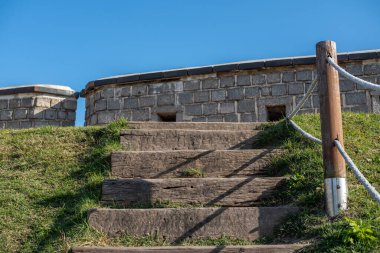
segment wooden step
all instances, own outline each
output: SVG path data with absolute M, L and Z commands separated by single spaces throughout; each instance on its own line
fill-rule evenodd
M 209 130 L 178 130 L 174 129 L 170 130 L 164 129 L 131 129 L 127 130 L 122 130 L 120 139 L 121 143 L 127 150 L 134 151 L 175 150 L 202 149 L 211 150 L 240 149 L 251 149 L 257 137 L 257 134 L 261 131 L 243 131 Z
M 264 122 L 242 123 L 238 123 L 216 122 L 207 122 L 209 123 L 203 122 L 155 122 L 151 121 L 147 122 L 128 122 L 128 127 L 132 129 L 179 129 L 202 130 L 236 130 L 234 131 L 241 130 L 255 130 L 259 128 Z
M 256 149 L 254 150 L 186 150 L 164 151 L 123 151 L 113 152 L 111 157 L 112 163 L 112 175 L 121 178 L 172 178 L 187 177 L 191 176 L 191 172 L 199 171 L 205 177 L 238 177 L 262 174 L 266 172 L 267 166 L 274 155 L 279 154 L 281 150 L 277 149 Z
M 271 236 L 273 232 L 274 227 L 282 223 L 289 214 L 294 214 L 298 212 L 298 208 L 293 206 L 283 206 L 279 207 L 231 207 L 209 208 L 175 208 L 153 209 L 92 209 L 88 211 L 88 222 L 90 226 L 110 236 L 119 236 L 123 234 L 137 236 L 144 236 L 149 235 L 164 239 L 169 243 L 178 244 L 187 239 L 196 239 L 219 238 L 224 235 L 228 237 L 245 239 L 250 240 L 255 240 L 261 237 Z
M 257 245 L 235 246 L 222 245 L 220 246 L 175 246 L 153 247 L 79 247 L 73 247 L 72 252 L 75 253 L 161 253 L 172 252 L 195 253 L 243 253 L 241 252 L 250 253 L 290 253 L 297 252 L 308 245 L 302 244 L 280 244 L 278 245 Z
M 179 178 L 157 179 L 108 179 L 103 182 L 102 193 L 102 202 L 112 204 L 120 204 L 126 207 L 133 205 L 147 205 L 155 203 L 159 201 L 169 201 L 174 203 L 189 204 L 194 204 L 208 206 L 218 205 L 223 206 L 251 206 L 257 204 L 262 200 L 271 196 L 277 187 L 285 181 L 285 177 L 248 177 L 244 178 Z

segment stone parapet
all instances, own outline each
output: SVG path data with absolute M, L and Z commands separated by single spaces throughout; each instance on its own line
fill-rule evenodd
M 75 126 L 78 93 L 66 86 L 36 84 L 36 85 L 5 87 L 0 88 L 0 129 L 12 129 L 37 127 L 50 125 L 53 126 Z
M 275 120 L 280 116 L 290 112 L 301 99 L 316 76 L 315 56 L 306 56 L 275 59 L 269 59 L 199 67 L 146 73 L 124 75 L 105 78 L 89 82 L 81 94 L 86 97 L 86 125 L 104 124 L 125 117 L 131 121 L 224 122 L 251 122 Z M 380 49 L 371 51 L 355 52 L 338 54 L 339 64 L 352 74 L 375 83 L 380 83 Z M 342 78 L 340 82 L 342 107 L 343 111 L 368 112 L 379 113 L 379 95 Z M 318 87 L 316 87 L 310 99 L 299 113 L 319 113 Z

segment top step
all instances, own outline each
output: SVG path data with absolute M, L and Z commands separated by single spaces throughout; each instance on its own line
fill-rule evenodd
M 258 130 L 259 126 L 263 124 L 263 122 L 241 123 L 236 123 L 214 122 L 159 122 L 147 121 L 145 122 L 128 122 L 128 126 L 132 129 L 182 129 L 187 130 L 185 129 L 198 130 L 233 130 L 237 131 L 246 130 Z

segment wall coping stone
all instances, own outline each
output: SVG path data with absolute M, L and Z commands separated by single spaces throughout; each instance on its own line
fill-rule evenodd
M 59 85 L 43 84 L 33 84 L 31 85 L 10 86 L 6 87 L 0 87 L 0 96 L 11 95 L 25 93 L 40 93 L 56 95 L 70 97 L 74 97 L 78 98 L 79 97 L 79 93 L 71 89 L 70 87 L 66 86 Z
M 81 91 L 80 95 L 83 96 L 89 91 L 97 87 L 112 84 L 132 83 L 142 81 L 150 81 L 155 79 L 178 78 L 186 76 L 206 74 L 231 71 L 249 70 L 274 67 L 292 66 L 301 65 L 308 65 L 315 64 L 316 60 L 315 55 L 310 55 L 308 56 L 289 57 L 279 58 L 275 58 L 254 60 L 234 62 L 223 64 L 212 65 L 195 67 L 165 70 L 141 73 L 135 73 L 102 78 L 88 82 L 85 88 Z M 380 49 L 370 50 L 338 53 L 338 61 L 341 63 L 359 60 L 380 59 Z

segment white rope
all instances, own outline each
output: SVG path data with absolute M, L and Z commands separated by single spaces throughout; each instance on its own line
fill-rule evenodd
M 363 80 L 352 75 L 335 63 L 331 57 L 327 57 L 328 63 L 330 64 L 342 75 L 353 82 L 358 84 L 368 89 L 380 91 L 380 85 L 374 84 L 370 82 Z
M 377 191 L 368 181 L 360 171 L 345 151 L 344 149 L 338 140 L 334 140 L 334 142 L 339 151 L 344 159 L 352 170 L 358 180 L 366 189 L 370 194 L 377 202 L 379 205 L 380 203 L 380 195 Z
M 306 138 L 319 144 L 322 144 L 322 141 L 319 139 L 313 136 L 305 131 L 301 128 L 293 121 L 289 119 L 288 118 L 288 122 L 295 128 L 295 130 L 299 131 L 301 135 L 302 135 Z
M 290 113 L 287 117 L 287 119 L 291 120 L 293 116 L 296 115 L 301 108 L 310 96 L 311 94 L 318 82 L 317 83 L 317 78 L 315 78 L 305 95 L 295 108 L 292 113 Z

